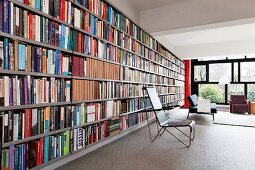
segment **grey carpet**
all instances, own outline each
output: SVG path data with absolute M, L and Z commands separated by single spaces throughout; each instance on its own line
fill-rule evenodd
M 166 133 L 152 143 L 149 139 L 148 130 L 146 127 L 132 133 L 116 141 L 102 147 L 82 157 L 59 168 L 59 170 L 83 170 L 87 169 L 96 170 L 149 170 L 207 170 L 255 170 L 255 128 L 249 128 L 230 126 L 224 126 L 214 125 L 212 122 L 212 116 L 204 115 L 204 124 L 198 125 L 196 127 L 196 137 L 190 148 L 186 148 L 178 141 Z M 183 119 L 187 114 L 187 110 L 182 110 L 170 116 L 172 118 Z M 200 120 L 202 115 L 194 115 L 189 118 L 194 118 Z M 155 122 L 154 124 L 154 135 L 155 133 Z M 172 132 L 177 133 L 172 128 Z
M 226 112 L 218 112 L 216 116 L 215 114 L 215 119 L 214 123 L 219 124 L 226 125 L 243 126 L 251 127 L 255 127 L 255 115 L 241 114 L 232 113 Z

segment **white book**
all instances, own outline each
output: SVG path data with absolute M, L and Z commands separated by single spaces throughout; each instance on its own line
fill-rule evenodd
M 17 7 L 15 7 L 16 13 L 16 20 L 15 18 L 16 24 L 15 22 L 16 27 L 19 27 L 19 8 Z
M 13 105 L 17 105 L 17 92 L 16 94 L 17 90 L 16 88 L 17 88 L 16 82 L 17 84 L 17 77 L 16 75 L 13 79 L 13 93 L 12 91 L 13 95 Z
M 72 18 L 71 11 L 71 2 L 69 0 L 68 5 L 68 21 L 67 21 L 70 25 L 71 23 Z
M 49 89 L 49 81 L 46 81 L 46 103 L 49 103 L 49 92 L 50 94 Z
M 25 113 L 22 113 L 22 139 L 26 138 L 25 137 Z
M 19 127 L 18 122 L 19 124 L 19 114 L 13 114 L 13 141 L 14 141 L 18 140 L 18 135 Z
M 63 48 L 67 49 L 68 47 L 68 40 L 70 32 L 70 28 L 69 27 L 66 27 L 65 31 L 66 29 L 65 36 L 65 47 Z
M 13 15 L 8 15 L 10 16 L 9 21 L 10 19 L 10 34 L 12 34 L 13 36 L 14 26 L 14 16 Z M 12 14 L 13 14 L 14 10 L 14 7 L 12 2 L 10 2 L 9 5 L 10 9 L 9 7 L 10 11 L 8 11 Z
M 80 10 L 76 8 L 74 8 L 74 26 L 80 28 Z
M 71 83 L 68 79 L 68 81 L 66 81 L 66 102 L 69 102 L 71 100 L 70 97 L 71 87 Z
M 9 77 L 8 76 L 4 76 L 4 106 L 9 106 L 9 85 L 10 85 L 9 81 Z
M 77 149 L 77 129 L 74 129 L 74 133 L 73 142 L 73 150 L 76 151 Z

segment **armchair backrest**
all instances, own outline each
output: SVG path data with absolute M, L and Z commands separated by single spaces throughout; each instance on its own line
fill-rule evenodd
M 246 104 L 246 96 L 244 95 L 231 95 L 231 104 Z
M 156 118 L 158 122 L 161 126 L 166 123 L 168 122 L 168 118 L 165 113 L 164 110 L 157 111 L 157 109 L 162 109 L 162 105 L 159 99 L 158 94 L 156 91 L 155 87 L 146 87 L 146 90 L 152 105 L 152 107 L 155 113 L 156 117 Z
M 197 95 L 195 94 L 192 95 L 187 97 L 187 98 L 189 102 L 192 107 L 197 106 Z
M 210 99 L 200 99 L 198 100 L 197 101 L 197 112 L 200 113 L 211 113 L 211 104 Z

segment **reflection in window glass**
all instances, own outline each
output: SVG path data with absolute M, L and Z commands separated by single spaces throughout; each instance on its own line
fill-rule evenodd
M 228 100 L 230 100 L 230 96 L 233 95 L 243 95 L 244 93 L 244 84 L 229 84 L 228 87 Z
M 247 84 L 247 98 L 249 101 L 253 101 L 254 103 L 255 99 L 255 84 Z
M 199 66 L 194 66 L 194 81 L 206 81 L 206 66 L 204 65 L 197 65 Z
M 241 81 L 245 82 L 250 81 L 255 81 L 255 62 L 242 62 L 240 63 L 241 65 L 240 64 L 241 69 L 240 67 L 241 71 Z
M 223 76 L 228 77 L 229 80 L 231 80 L 231 63 L 221 63 L 219 64 L 210 64 L 209 67 L 209 81 L 212 82 L 219 82 L 219 81 L 222 75 Z
M 225 85 L 215 84 L 200 84 L 199 87 L 199 97 L 203 98 L 204 99 L 209 99 L 212 101 L 210 102 L 219 103 L 225 103 Z

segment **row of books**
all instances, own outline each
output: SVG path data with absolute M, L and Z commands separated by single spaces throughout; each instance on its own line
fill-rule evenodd
M 134 113 L 129 115 L 121 116 L 120 119 L 120 130 L 122 131 L 127 129 L 133 126 L 141 123 L 147 120 L 148 119 L 146 118 L 151 119 L 155 117 L 155 113 L 153 112 L 140 112 L 138 113 Z
M 74 129 L 71 132 L 71 149 L 72 151 L 76 151 L 88 145 L 106 138 L 108 136 L 109 136 L 108 126 L 108 122 L 107 121 L 103 121 L 105 122 L 102 122 L 86 126 L 87 127 L 82 127 Z
M 109 101 L 93 103 L 80 104 L 72 107 L 72 126 L 81 125 L 103 119 L 107 118 L 116 117 L 119 115 L 120 111 L 120 101 L 115 101 L 111 100 Z
M 178 80 L 184 81 L 185 77 L 184 75 L 181 75 L 173 71 L 169 70 L 168 69 L 168 74 L 157 74 L 145 72 L 131 68 L 126 67 L 122 67 L 120 70 L 120 76 L 121 80 L 135 82 L 140 82 L 153 83 L 155 82 L 159 84 L 166 84 L 164 83 L 168 81 L 168 79 L 180 79 Z
M 46 163 L 52 160 L 68 154 L 69 152 L 70 154 L 70 131 L 67 131 L 62 133 L 54 135 L 43 137 L 39 139 L 30 141 L 30 142 L 17 145 L 12 145 L 8 148 L 2 150 L 2 161 L 1 166 L 4 170 L 4 168 L 9 169 L 30 169 L 36 166 L 38 166 L 44 163 Z
M 62 53 L 58 50 L 53 50 L 35 46 L 32 46 L 28 44 L 19 43 L 18 41 L 10 41 L 5 37 L 3 41 L 0 40 L 0 67 L 1 69 L 21 71 L 34 72 L 52 74 L 69 75 L 71 72 L 71 63 L 70 56 Z
M 92 58 L 87 58 L 86 61 L 86 69 L 87 77 L 94 78 L 110 79 L 113 80 L 120 80 L 120 66 L 116 64 L 114 64 L 108 63 L 100 60 L 90 59 Z
M 29 137 L 38 135 L 69 127 L 71 126 L 72 108 L 71 106 L 61 107 L 50 107 L 30 109 L 19 110 L 2 112 L 0 118 L 1 137 L 2 143 L 10 142 L 22 139 Z
M 73 12 L 71 8 L 71 2 L 64 0 L 33 0 L 35 1 L 22 0 L 21 2 L 35 9 L 44 13 L 52 16 L 59 19 L 60 20 L 66 22 L 70 24 L 72 23 L 72 18 Z
M 120 97 L 120 83 L 110 82 L 103 82 L 97 81 L 83 80 L 73 79 L 72 82 L 72 99 L 73 101 L 92 100 L 98 99 L 113 98 Z
M 70 92 L 71 90 L 71 81 L 67 80 L 51 78 L 38 78 L 27 76 L 14 76 L 0 76 L 0 106 L 26 105 L 31 104 L 47 103 L 62 102 L 67 102 L 71 100 Z
M 184 87 L 180 87 L 166 86 L 167 87 L 161 86 L 156 86 L 156 90 L 158 93 L 159 94 L 174 93 L 183 93 Z
M 14 6 L 12 2 L 9 2 L 7 13 L 8 13 L 6 25 L 3 26 L 7 28 L 7 33 L 14 35 L 23 37 L 32 40 L 48 44 L 70 50 L 72 50 L 72 30 L 67 26 L 63 24 L 60 24 L 49 19 L 43 16 L 40 16 L 28 11 L 18 7 Z M 6 32 L 5 30 L 2 31 Z

